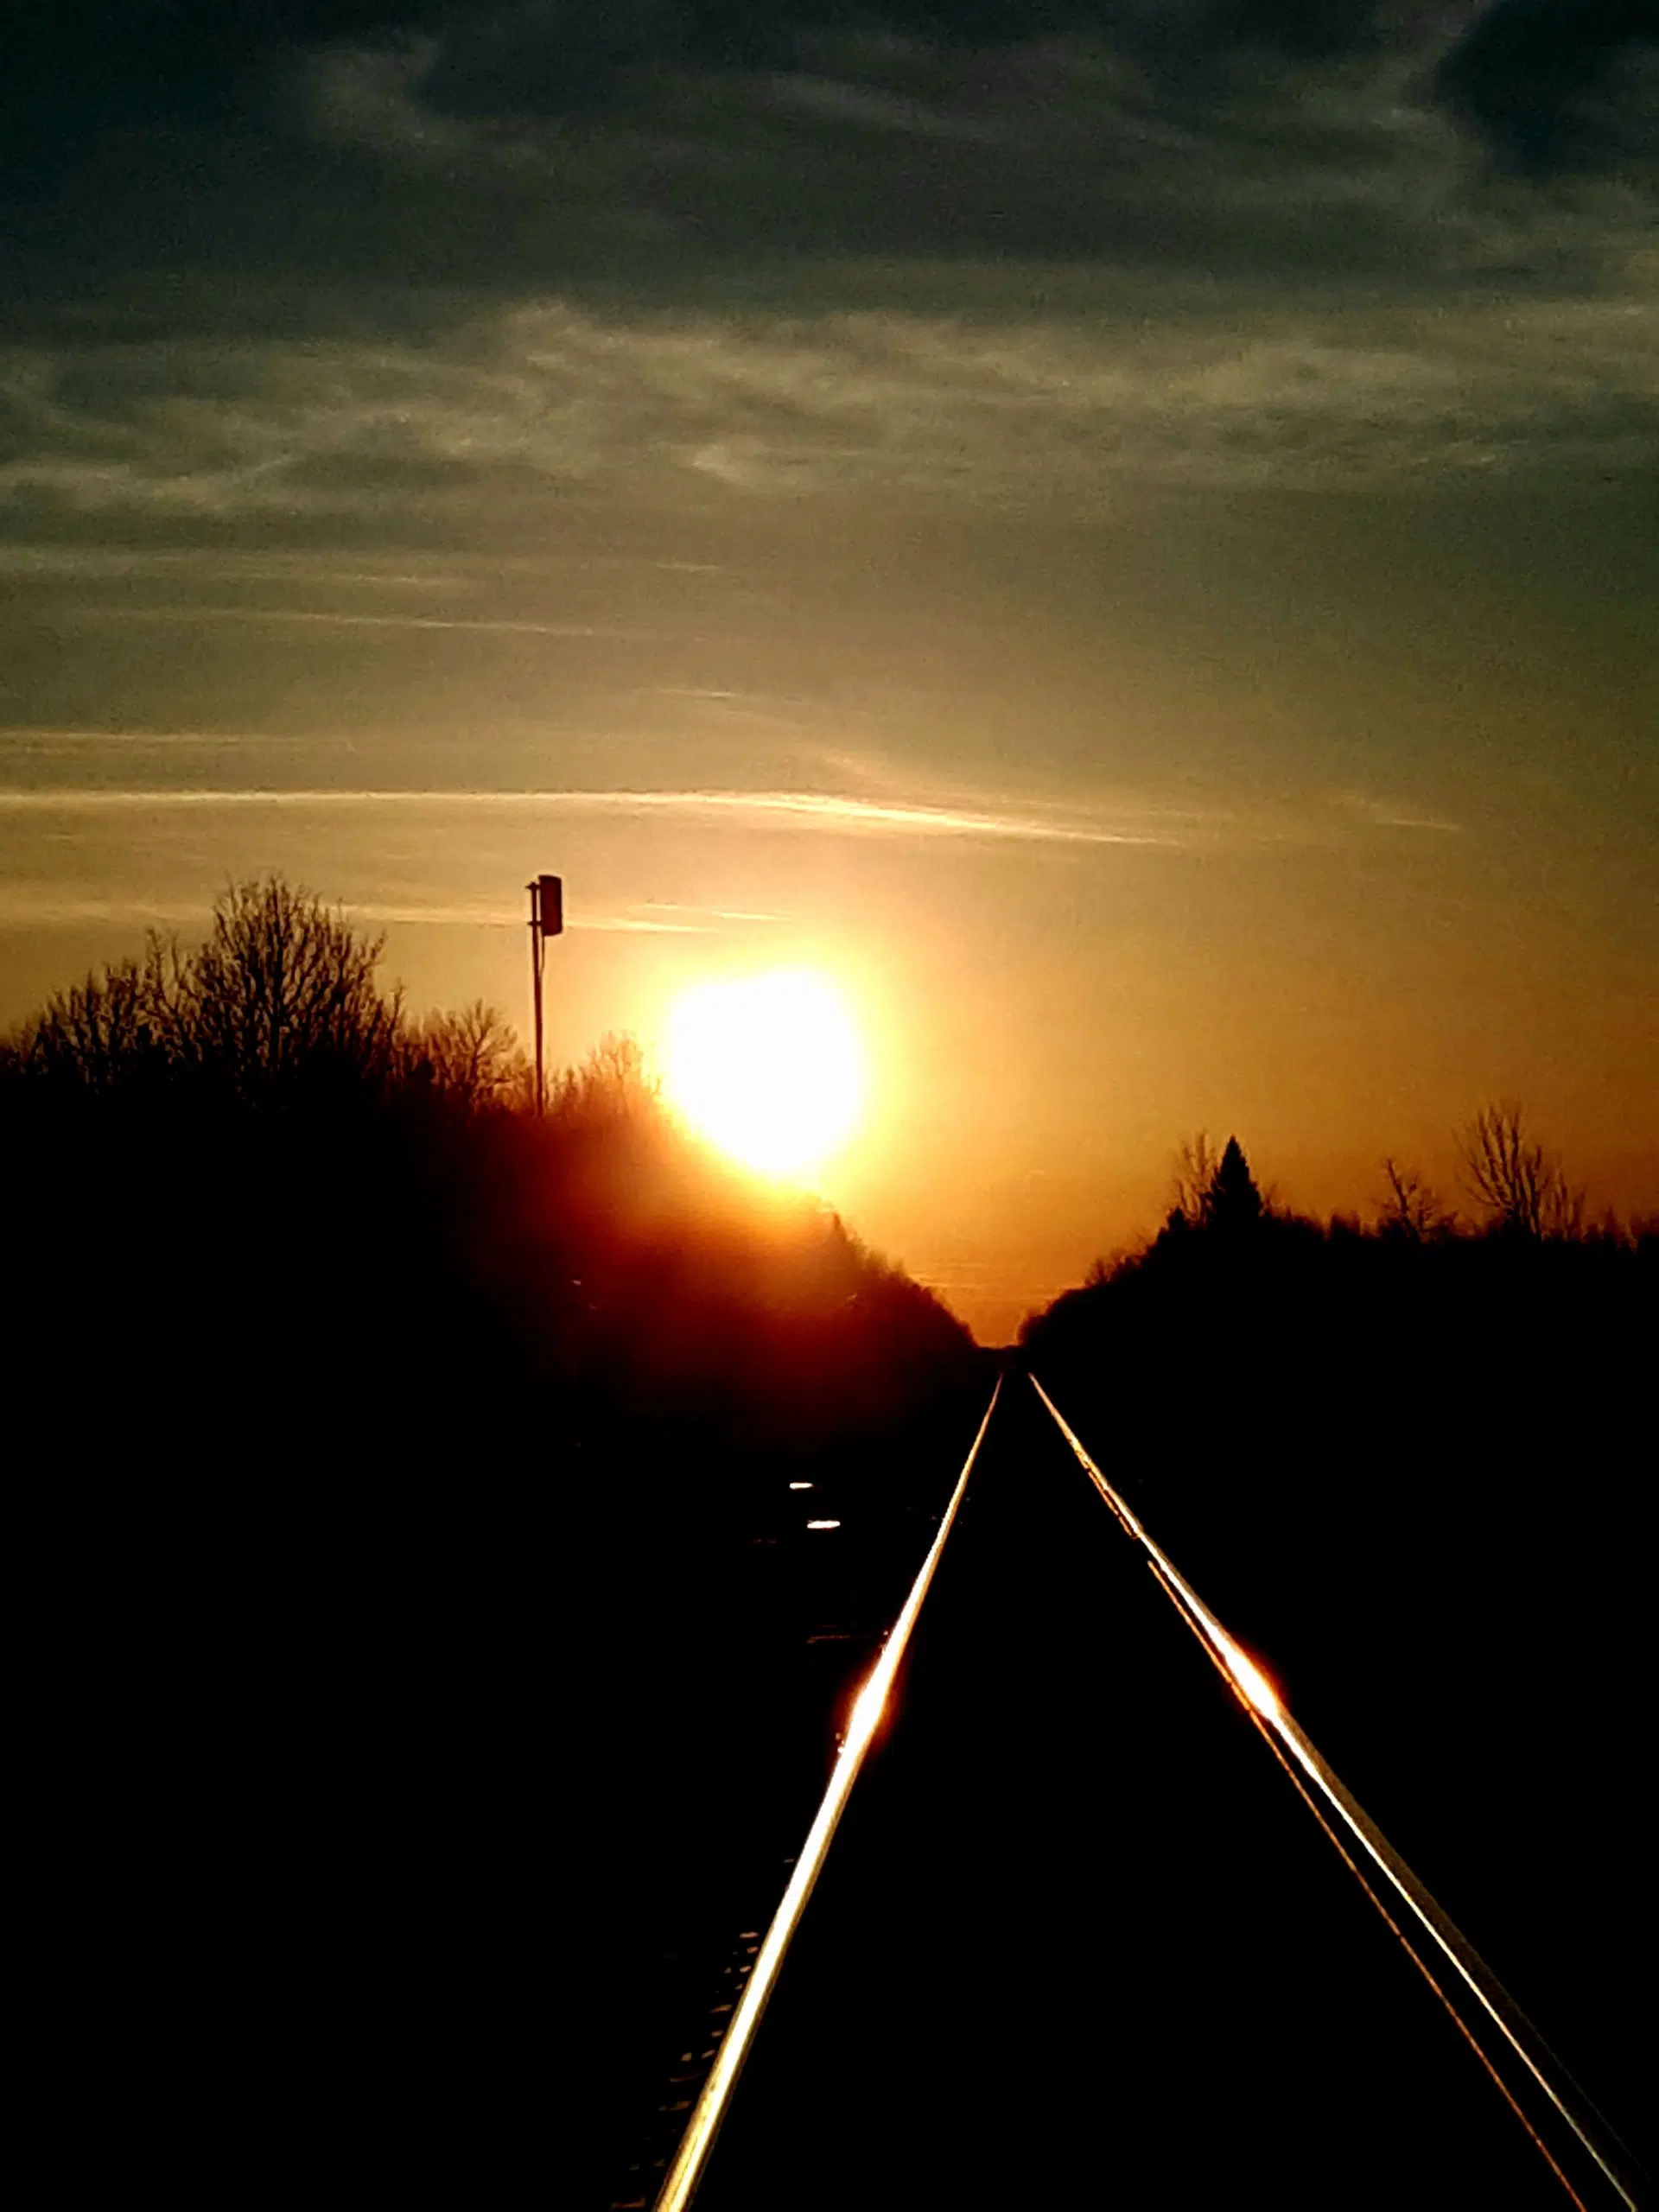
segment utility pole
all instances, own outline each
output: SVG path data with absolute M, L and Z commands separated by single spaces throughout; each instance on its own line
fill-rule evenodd
M 543 975 L 546 938 L 563 931 L 563 880 L 556 874 L 542 874 L 527 886 L 530 898 L 530 930 L 533 1000 L 537 1112 L 539 1117 L 545 1110 L 545 1090 L 543 1035 Z

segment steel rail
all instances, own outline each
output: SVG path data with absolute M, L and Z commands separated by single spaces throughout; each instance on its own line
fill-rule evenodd
M 1321 1812 L 1318 1798 L 1350 1835 L 1446 1961 L 1629 2211 L 1642 2212 L 1632 2176 L 1600 2139 L 1599 2128 L 1614 2133 L 1490 1967 L 1351 1794 L 1287 1710 L 1271 1684 L 1207 1607 L 1103 1474 L 1035 1376 L 1027 1377 L 1090 1481 L 1131 1540 L 1141 1546 L 1153 1573 L 1186 1624 L 1198 1637 L 1338 1850 L 1484 2065 L 1569 2196 L 1581 2202 L 1558 2163 L 1517 2102 L 1492 2060 Z
M 865 1684 L 857 1694 L 823 1798 L 772 1920 L 654 2204 L 654 2212 L 683 2212 L 699 2184 L 765 2009 L 880 1721 L 998 1402 L 1003 1378 L 1000 1376 L 930 1550 Z

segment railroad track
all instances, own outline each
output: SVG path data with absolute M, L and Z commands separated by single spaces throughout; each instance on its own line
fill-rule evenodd
M 1036 1377 L 1010 1370 L 997 1384 L 927 1555 L 855 1703 L 823 1798 L 768 1928 L 743 1930 L 701 2051 L 687 2053 L 661 2115 L 678 2141 L 619 2203 L 666 2212 L 950 2202 L 969 2191 L 1001 2203 L 1041 2202 L 1087 2180 L 1104 2202 L 1176 2204 L 1270 2191 L 1275 2203 L 1461 2202 L 1638 2206 L 1652 2199 L 1633 2158 L 1502 1983 L 1301 1731 L 1278 1690 L 1164 1551 Z M 831 1853 L 919 1635 L 925 1672 L 841 1853 Z M 1011 1974 L 1007 1957 L 1037 1924 L 1044 1955 Z M 1103 1795 L 1071 1769 L 1098 1759 Z M 891 2032 L 894 2010 L 912 2022 L 912 2039 Z

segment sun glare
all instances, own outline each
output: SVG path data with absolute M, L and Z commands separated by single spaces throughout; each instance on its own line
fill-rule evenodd
M 1275 1690 L 1262 1670 L 1224 1633 L 1222 1638 L 1224 1654 L 1234 1679 L 1249 1702 L 1266 1717 L 1271 1718 L 1281 1713 L 1283 1709 Z
M 861 1043 L 840 995 L 825 977 L 809 970 L 783 970 L 699 985 L 683 993 L 670 1010 L 665 1036 L 664 1078 L 669 1101 L 705 1137 L 747 1168 L 779 1179 L 797 1179 L 815 1173 L 849 1140 L 857 1126 L 864 1103 L 865 1071 Z

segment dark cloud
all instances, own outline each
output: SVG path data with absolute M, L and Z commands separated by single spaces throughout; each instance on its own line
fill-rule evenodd
M 438 111 L 459 115 L 567 113 L 597 105 L 617 93 L 631 71 L 678 67 L 718 70 L 791 67 L 824 37 L 915 41 L 944 51 L 988 51 L 1081 34 L 1105 40 L 1166 81 L 1188 86 L 1215 79 L 1218 59 L 1250 47 L 1311 58 L 1352 50 L 1370 41 L 1376 9 L 1337 0 L 892 0 L 878 11 L 842 0 L 619 0 L 601 10 L 567 4 L 567 0 L 520 0 L 513 6 L 452 11 L 437 27 L 437 48 L 423 89 Z
M 1439 73 L 1440 90 L 1456 111 L 1474 124 L 1504 161 L 1524 174 L 1592 167 L 1654 149 L 1634 143 L 1654 120 L 1623 114 L 1618 66 L 1639 45 L 1659 46 L 1659 0 L 1497 0 L 1447 57 Z
M 1191 67 L 1215 51 L 1254 45 L 1310 56 L 1350 49 L 1370 37 L 1376 9 L 1351 0 L 893 0 L 879 10 L 842 0 L 61 0 L 16 19 L 0 43 L 0 172 L 14 191 L 60 184 L 97 137 L 250 123 L 267 99 L 272 77 L 298 54 L 349 41 L 429 40 L 426 92 L 435 109 L 450 114 L 555 114 L 601 101 L 628 71 L 679 67 L 715 70 L 786 67 L 804 38 L 873 31 L 947 48 L 994 48 L 1084 32 L 1175 67 Z
M 253 130 L 270 121 L 274 93 L 299 56 L 342 43 L 423 42 L 423 95 L 435 112 L 454 116 L 550 116 L 599 107 L 623 95 L 630 74 L 668 68 L 713 71 L 787 68 L 824 37 L 918 41 L 943 51 L 993 50 L 1076 35 L 1102 41 L 1184 91 L 1221 83 L 1229 60 L 1253 53 L 1314 61 L 1391 42 L 1431 43 L 1443 35 L 1440 11 L 1377 0 L 889 0 L 878 8 L 843 0 L 57 0 L 56 6 L 20 12 L 0 47 L 0 180 L 15 200 L 64 188 L 96 145 L 114 137 L 133 158 L 168 134 Z M 1538 168 L 1594 158 L 1610 67 L 1629 45 L 1659 36 L 1659 0 L 1499 0 L 1481 10 L 1439 73 L 1443 97 L 1518 166 Z
M 1198 480 L 1365 479 L 1440 467 L 1516 468 L 1529 448 L 1605 468 L 1649 465 L 1653 450 L 1652 264 L 1639 168 L 1558 194 L 1503 175 L 1431 95 L 1438 79 L 1483 133 L 1549 92 L 1496 37 L 1516 11 L 1503 0 L 1469 31 L 1417 11 L 1286 0 L 1150 0 L 967 7 L 890 0 L 874 31 L 840 0 L 614 0 L 614 5 L 220 5 L 178 3 L 41 16 L 8 49 L 11 208 L 0 216 L 0 498 L 45 532 L 118 511 L 170 530 L 413 505 L 503 511 L 637 467 L 702 486 L 1058 481 L 1096 468 Z M 1572 103 L 1588 116 L 1637 35 L 1606 9 Z
M 0 36 L 0 283 L 10 295 L 96 283 L 129 263 L 198 252 L 222 229 L 226 214 L 282 192 L 295 166 L 280 124 L 281 91 L 299 56 L 323 40 L 385 37 L 415 20 L 410 0 L 389 6 L 342 0 L 242 0 L 233 8 L 213 0 L 54 0 L 54 5 L 15 10 Z
M 0 296 L 85 295 L 136 267 L 219 264 L 349 286 L 377 279 L 429 287 L 579 282 L 592 270 L 698 253 L 1167 257 L 1179 263 L 1387 264 L 1390 219 L 1363 184 L 1381 135 L 1307 86 L 1364 55 L 1410 67 L 1514 167 L 1530 171 L 1624 158 L 1641 122 L 1619 105 L 1617 61 L 1649 31 L 1656 0 L 1495 0 L 1441 62 L 1449 34 L 1439 10 L 1357 0 L 889 0 L 876 9 L 844 0 L 365 0 L 58 1 L 14 22 L 0 51 Z M 1308 220 L 1287 224 L 1274 170 L 1306 180 Z M 1179 147 L 1205 140 L 1183 186 Z
M 5 127 L 3 174 L 13 188 L 60 181 L 96 135 L 210 127 L 240 118 L 264 97 L 273 60 L 289 51 L 330 40 L 382 35 L 419 24 L 420 10 L 408 0 L 385 6 L 340 0 L 246 0 L 232 9 L 205 0 L 56 0 L 54 6 L 17 11 L 0 43 L 0 118 Z

